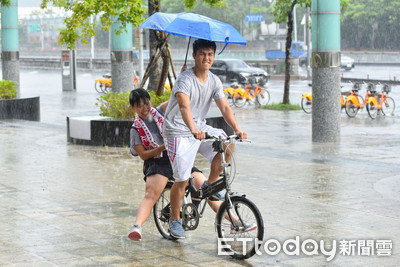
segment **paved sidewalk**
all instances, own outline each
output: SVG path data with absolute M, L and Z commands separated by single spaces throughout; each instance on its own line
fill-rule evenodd
M 400 117 L 380 117 L 372 122 L 365 112 L 350 120 L 342 112 L 341 144 L 313 144 L 311 140 L 311 117 L 302 111 L 282 112 L 247 108 L 234 110 L 242 129 L 248 131 L 252 144 L 241 144 L 237 146 L 236 161 L 238 173 L 232 189 L 245 193 L 259 208 L 263 216 L 265 227 L 264 241 L 276 239 L 283 245 L 285 240 L 299 238 L 300 245 L 305 239 L 324 240 L 329 245 L 337 241 L 336 257 L 329 262 L 319 249 L 316 256 L 308 256 L 300 250 L 300 256 L 289 256 L 282 252 L 275 256 L 268 256 L 264 249 L 261 256 L 255 256 L 245 261 L 236 261 L 227 256 L 218 256 L 213 212 L 208 209 L 198 228 L 188 234 L 188 238 L 182 241 L 173 242 L 162 239 L 151 218 L 143 226 L 143 242 L 132 242 L 127 236 L 144 193 L 144 183 L 142 179 L 142 160 L 131 156 L 127 148 L 97 147 L 71 145 L 66 142 L 65 116 L 70 112 L 84 112 L 97 109 L 88 105 L 95 95 L 79 91 L 75 93 L 47 92 L 41 96 L 42 122 L 14 121 L 0 121 L 0 266 L 147 266 L 152 265 L 177 266 L 396 266 L 400 261 L 399 251 L 400 237 Z M 355 241 L 354 255 L 340 255 L 340 240 Z M 362 247 L 363 240 L 379 245 L 384 240 L 390 240 L 392 249 L 369 249 L 369 242 Z M 206 170 L 207 162 L 200 158 L 196 164 Z M 392 256 L 377 256 L 389 250 Z

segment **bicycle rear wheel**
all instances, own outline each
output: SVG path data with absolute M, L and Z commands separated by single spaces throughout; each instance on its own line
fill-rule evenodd
M 234 95 L 232 99 L 233 100 L 233 104 L 237 107 L 243 107 L 246 103 L 246 98 L 242 97 L 241 95 L 237 94 L 238 95 Z
M 169 226 L 169 220 L 171 216 L 170 201 L 170 187 L 167 186 L 163 191 L 154 206 L 153 209 L 154 220 L 157 228 L 161 235 L 165 238 L 171 240 L 176 240 L 170 235 Z
M 386 102 L 385 100 L 382 106 L 382 110 L 383 114 L 388 115 L 386 116 L 393 115 L 394 115 L 395 105 L 394 99 L 390 97 L 386 97 Z
M 225 97 L 230 107 L 231 106 L 233 105 L 233 97 L 230 93 L 229 95 L 229 92 L 225 92 Z
M 236 259 L 246 259 L 254 255 L 261 245 L 255 242 L 256 239 L 262 242 L 264 233 L 263 219 L 258 209 L 253 202 L 244 197 L 239 196 L 231 197 L 232 207 L 230 209 L 230 213 L 234 219 L 237 219 L 240 226 L 238 229 L 234 229 L 232 224 L 228 219 L 227 210 L 227 206 L 226 202 L 223 202 L 220 207 L 216 216 L 216 225 L 219 238 L 223 238 L 226 240 L 221 240 L 224 247 L 223 249 L 232 257 Z M 246 250 L 244 251 L 243 241 L 237 238 L 250 238 L 251 241 L 246 242 Z
M 303 97 L 301 102 L 301 106 L 304 112 L 308 114 L 310 114 L 312 111 L 312 101 L 305 97 Z
M 345 104 L 345 111 L 348 116 L 348 117 L 353 118 L 357 115 L 359 108 L 355 105 L 354 104 L 352 101 L 346 101 Z
M 103 93 L 103 86 L 104 86 L 100 81 L 96 81 L 95 84 L 95 90 L 99 93 Z
M 265 89 L 263 89 L 262 92 L 262 94 L 260 93 L 257 94 L 256 99 L 257 103 L 262 106 L 262 105 L 266 105 L 268 104 L 270 99 L 270 95 L 268 91 Z
M 366 106 L 368 114 L 369 115 L 371 119 L 375 119 L 377 117 L 378 109 L 375 105 L 371 103 L 367 103 Z

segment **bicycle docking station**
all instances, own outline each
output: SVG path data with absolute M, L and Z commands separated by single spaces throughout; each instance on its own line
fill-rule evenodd
M 65 91 L 75 91 L 77 87 L 76 86 L 76 61 L 75 50 L 62 50 L 61 63 L 62 85 L 62 90 Z

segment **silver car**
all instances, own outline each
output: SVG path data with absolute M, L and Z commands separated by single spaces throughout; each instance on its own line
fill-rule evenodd
M 350 70 L 354 68 L 355 66 L 355 62 L 353 58 L 346 56 L 345 56 L 341 54 L 341 69 Z M 299 65 L 302 67 L 306 67 L 307 57 L 307 53 L 306 53 L 299 57 Z

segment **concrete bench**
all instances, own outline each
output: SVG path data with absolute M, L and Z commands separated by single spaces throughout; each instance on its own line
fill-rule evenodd
M 67 119 L 67 141 L 74 144 L 82 145 L 105 146 L 114 146 L 118 147 L 130 145 L 130 130 L 134 120 L 115 120 L 109 117 L 93 116 L 69 116 Z M 219 112 L 213 109 L 209 113 L 206 119 L 207 124 L 213 127 L 222 129 L 229 135 L 233 134 L 233 130 L 228 126 Z

